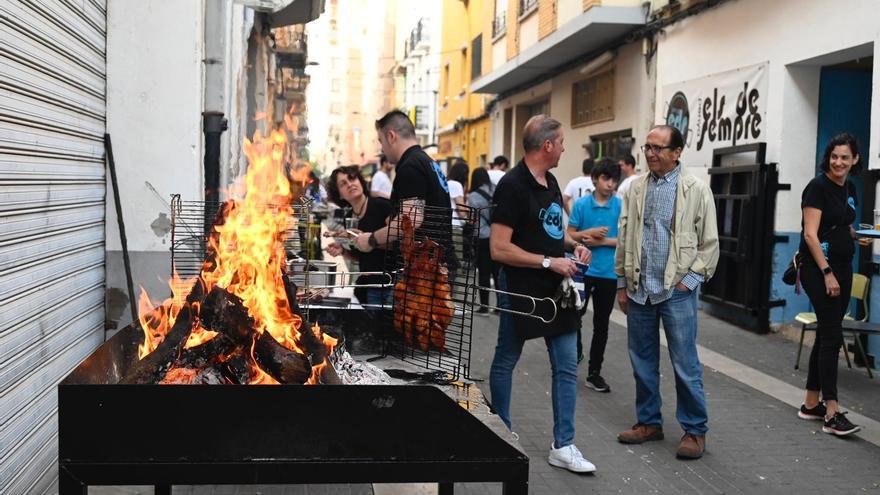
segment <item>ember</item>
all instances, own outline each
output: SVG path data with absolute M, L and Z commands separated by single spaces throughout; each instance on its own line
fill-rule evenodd
M 257 131 L 252 142 L 245 139 L 244 150 L 249 161 L 241 196 L 223 203 L 207 239 L 207 255 L 198 276 L 184 281 L 175 274 L 170 283 L 173 296 L 156 306 L 143 291 L 139 303 L 144 342 L 139 348 L 138 359 L 124 379 L 123 383 L 244 384 L 315 384 L 334 380 L 327 376 L 328 360 L 337 340 L 324 334 L 317 325 L 302 332 L 303 321 L 295 302 L 296 287 L 287 278 L 286 255 L 282 244 L 292 213 L 291 183 L 285 172 L 286 132 L 278 129 L 265 138 Z

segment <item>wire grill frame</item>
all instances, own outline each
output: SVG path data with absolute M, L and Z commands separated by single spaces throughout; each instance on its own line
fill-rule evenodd
M 211 232 L 217 215 L 224 202 L 195 201 L 183 201 L 179 194 L 173 194 L 171 204 L 171 274 L 177 273 L 181 279 L 198 276 L 207 254 L 207 237 Z M 308 227 L 308 221 L 311 210 L 311 201 L 291 205 L 293 213 L 284 237 L 284 248 L 288 255 L 298 255 L 311 240 L 311 231 Z M 275 205 L 266 205 L 270 208 Z
M 397 205 L 393 219 L 402 219 L 404 215 L 420 220 L 420 227 L 413 232 L 413 242 L 420 246 L 404 259 L 404 229 L 402 220 L 391 221 L 391 238 L 397 239 L 386 252 L 385 271 L 396 275 L 393 293 L 393 312 L 387 312 L 384 331 L 384 353 L 425 369 L 446 372 L 452 379 L 469 378 L 476 279 L 475 253 L 466 254 L 468 244 L 475 252 L 479 234 L 480 209 L 462 206 L 455 208 L 463 225 L 474 225 L 473 230 L 452 226 L 452 208 L 418 205 L 414 207 L 410 205 Z M 447 301 L 452 304 L 452 316 L 443 330 L 442 345 L 436 345 L 439 341 L 434 323 L 441 323 L 450 311 Z M 448 299 L 443 297 L 444 288 L 440 286 L 449 283 Z

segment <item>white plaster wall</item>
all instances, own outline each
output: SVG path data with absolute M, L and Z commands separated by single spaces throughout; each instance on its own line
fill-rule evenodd
M 502 65 L 507 62 L 507 51 L 506 53 L 507 42 L 506 38 L 507 34 L 504 34 L 492 43 L 491 71 L 495 71 Z M 490 71 L 485 71 L 487 75 Z
M 203 51 L 203 2 L 199 0 L 169 2 L 161 0 L 140 0 L 136 2 L 109 2 L 107 16 L 107 131 L 111 134 L 129 249 L 133 251 L 169 251 L 170 232 L 154 232 L 150 225 L 163 214 L 170 218 L 168 203 L 173 192 L 192 199 L 201 199 L 203 190 L 201 114 L 203 101 L 202 65 Z M 114 205 L 108 182 L 107 221 L 107 251 L 121 250 Z
M 769 61 L 769 73 L 765 137 L 767 144 L 767 162 L 780 162 L 780 182 L 792 184 L 792 191 L 780 191 L 777 197 L 776 231 L 799 231 L 799 200 L 802 189 L 812 176 L 816 161 L 816 113 L 819 67 L 828 62 L 809 59 L 873 42 L 874 55 L 880 55 L 880 25 L 877 21 L 878 4 L 876 0 L 843 0 L 835 2 L 803 2 L 799 0 L 737 0 L 668 27 L 659 42 L 655 120 L 661 122 L 665 109 L 660 99 L 664 85 Z M 875 60 L 872 105 L 871 148 L 875 153 L 880 142 L 880 84 L 880 66 Z M 872 160 L 875 167 L 880 160 Z
M 583 5 L 583 0 L 557 0 L 557 26 L 561 26 L 578 16 L 584 14 Z
M 520 39 L 519 40 L 519 53 L 522 53 L 530 47 L 538 42 L 539 29 L 538 31 L 539 22 L 538 24 L 539 16 L 537 10 L 536 10 L 520 23 L 519 28 Z M 508 30 L 511 28 L 508 25 Z

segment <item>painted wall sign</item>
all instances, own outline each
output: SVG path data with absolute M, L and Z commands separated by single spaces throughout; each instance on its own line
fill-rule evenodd
M 692 80 L 665 85 L 663 89 L 665 123 L 679 129 L 684 136 L 685 146 L 681 159 L 683 164 L 690 167 L 710 167 L 713 149 L 762 141 L 766 122 L 768 63 L 745 67 Z

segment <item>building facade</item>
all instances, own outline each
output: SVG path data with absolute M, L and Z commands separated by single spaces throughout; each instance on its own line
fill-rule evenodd
M 467 2 L 456 0 L 444 0 L 442 16 L 444 20 L 440 46 L 441 50 L 439 73 L 439 109 L 437 139 L 438 144 L 437 157 L 448 160 L 461 157 L 472 167 L 483 166 L 490 160 L 489 139 L 490 124 L 488 110 L 492 95 L 476 94 L 472 91 L 471 83 L 483 75 L 489 56 L 486 47 L 489 41 L 483 30 L 488 21 L 488 0 L 471 0 Z
M 636 29 L 645 23 L 645 12 L 638 1 L 591 2 L 568 0 L 496 0 L 492 5 L 491 22 L 485 26 L 484 35 L 489 41 L 490 59 L 487 72 L 470 84 L 475 92 L 498 95 L 491 110 L 491 155 L 505 155 L 514 163 L 522 157 L 522 129 L 528 118 L 538 114 L 546 114 L 561 122 L 565 138 L 565 151 L 554 173 L 562 185 L 581 174 L 583 159 L 607 156 L 618 157 L 634 152 L 634 143 L 643 138 L 653 119 L 653 100 L 654 60 L 644 55 L 641 41 L 628 39 Z
M 407 16 L 401 16 L 403 23 L 398 25 L 398 33 L 397 55 L 399 59 L 397 70 L 401 78 L 403 100 L 400 108 L 407 112 L 414 124 L 419 144 L 431 152 L 436 151 L 437 141 L 437 123 L 441 56 L 440 35 L 442 31 L 442 3 L 437 1 L 421 3 L 408 3 L 401 5 L 401 12 L 407 12 Z

